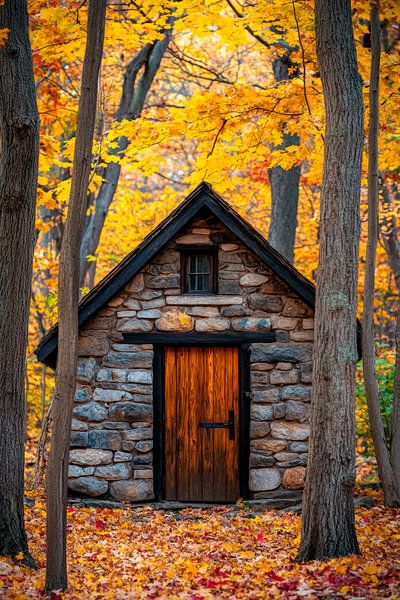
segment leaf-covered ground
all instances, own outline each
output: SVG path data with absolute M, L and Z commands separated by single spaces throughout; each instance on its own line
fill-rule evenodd
M 69 592 L 52 597 L 70 599 L 120 599 L 175 598 L 193 600 L 216 598 L 355 598 L 400 598 L 400 511 L 388 510 L 378 505 L 370 509 L 357 508 L 357 530 L 363 556 L 297 566 L 294 560 L 300 537 L 300 517 L 284 512 L 268 511 L 256 515 L 252 508 L 212 507 L 205 509 L 188 509 L 178 512 L 166 512 L 147 507 L 116 509 L 68 508 Z M 40 597 L 43 592 L 45 569 L 45 514 L 43 500 L 37 498 L 35 506 L 26 510 L 31 550 L 40 565 L 37 572 L 30 571 L 8 559 L 0 559 L 0 597 L 12 600 Z

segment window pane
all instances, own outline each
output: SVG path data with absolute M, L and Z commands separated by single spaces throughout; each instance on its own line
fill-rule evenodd
M 199 293 L 210 292 L 211 280 L 211 275 L 212 257 L 207 254 L 192 254 L 187 257 L 186 267 L 187 285 L 187 291 L 194 293 Z

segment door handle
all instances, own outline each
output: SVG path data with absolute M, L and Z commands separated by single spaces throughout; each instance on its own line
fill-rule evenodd
M 234 441 L 235 437 L 235 424 L 234 419 L 235 415 L 233 410 L 230 410 L 228 414 L 228 422 L 200 422 L 199 425 L 200 428 L 208 429 L 208 428 L 212 429 L 219 428 L 227 428 L 229 431 L 229 439 Z

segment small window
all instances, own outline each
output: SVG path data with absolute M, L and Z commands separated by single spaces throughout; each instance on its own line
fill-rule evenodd
M 216 292 L 215 285 L 215 277 L 216 257 L 213 252 L 197 251 L 191 251 L 182 253 L 182 275 L 183 293 L 196 294 L 211 294 Z

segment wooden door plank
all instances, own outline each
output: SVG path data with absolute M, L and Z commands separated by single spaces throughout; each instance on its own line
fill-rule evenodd
M 227 358 L 226 379 L 226 409 L 229 413 L 233 409 L 235 417 L 234 440 L 228 440 L 226 447 L 226 501 L 237 501 L 240 492 L 239 479 L 239 359 L 238 348 L 230 348 Z
M 176 413 L 177 405 L 177 396 L 176 375 L 177 371 L 176 358 L 176 348 L 170 347 L 165 349 L 165 446 L 165 466 L 166 484 L 165 494 L 167 500 L 177 500 L 176 477 L 176 457 L 177 453 L 176 442 L 176 425 L 177 417 Z
M 215 381 L 213 402 L 214 408 L 214 420 L 224 422 L 228 420 L 227 403 L 227 396 L 230 392 L 227 389 L 227 375 L 226 371 L 229 366 L 227 359 L 229 355 L 229 348 L 217 348 L 213 347 L 214 365 L 214 381 Z M 226 429 L 215 429 L 214 440 L 214 501 L 224 501 L 226 497 L 226 473 L 228 466 L 226 462 L 226 449 L 229 437 L 229 431 Z
M 215 430 L 211 429 L 201 429 L 201 436 L 202 472 L 202 495 L 203 501 L 208 502 L 214 501 L 214 438 Z M 204 365 L 204 377 L 203 394 L 201 412 L 201 420 L 207 422 L 211 422 L 215 421 L 214 414 L 214 355 L 212 347 L 205 347 L 203 357 Z
M 188 370 L 190 382 L 190 395 L 188 399 L 188 405 L 186 409 L 188 412 L 188 461 L 189 465 L 188 484 L 188 498 L 192 501 L 202 501 L 202 462 L 199 424 L 201 420 L 201 407 L 203 399 L 204 389 L 204 349 L 200 347 L 196 348 L 186 348 L 187 358 L 187 362 L 186 367 Z
M 187 349 L 183 347 L 178 347 L 177 350 L 177 441 L 177 494 L 179 500 L 189 500 L 189 472 L 188 437 L 189 426 L 188 419 L 189 415 L 187 409 L 190 399 L 187 401 L 190 390 L 190 374 L 187 367 L 188 359 Z

